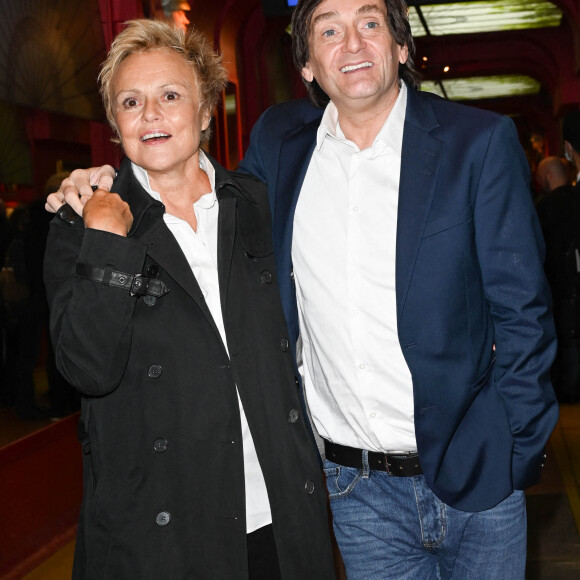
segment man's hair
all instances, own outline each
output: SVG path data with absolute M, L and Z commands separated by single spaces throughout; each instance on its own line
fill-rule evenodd
M 563 124 L 563 140 L 568 141 L 576 153 L 580 153 L 580 111 L 574 111 L 569 113 L 564 117 Z
M 213 50 L 204 35 L 195 31 L 186 32 L 166 22 L 158 20 L 136 19 L 126 23 L 124 30 L 114 39 L 106 59 L 103 63 L 99 74 L 100 90 L 107 118 L 114 131 L 118 135 L 118 129 L 115 118 L 113 87 L 112 81 L 122 62 L 131 55 L 162 49 L 168 49 L 183 57 L 185 61 L 192 69 L 196 77 L 200 101 L 200 111 L 212 114 L 227 83 L 227 70 L 221 65 L 222 57 Z M 201 135 L 202 144 L 207 142 L 212 134 L 209 127 Z
M 408 17 L 408 9 L 405 0 L 376 0 L 384 3 L 387 10 L 387 20 L 390 33 L 399 46 L 408 46 L 408 58 L 405 64 L 399 63 L 399 77 L 409 85 L 417 89 L 420 87 L 419 77 L 414 65 L 415 46 Z M 296 67 L 300 73 L 310 59 L 309 45 L 313 15 L 316 9 L 324 0 L 299 0 L 292 17 L 293 59 Z M 312 102 L 319 107 L 324 107 L 330 100 L 314 78 L 310 83 L 303 79 Z

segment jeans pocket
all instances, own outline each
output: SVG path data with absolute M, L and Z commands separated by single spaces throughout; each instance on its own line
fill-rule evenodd
M 363 470 L 355 468 L 347 467 L 336 464 L 328 460 L 325 460 L 324 467 L 325 478 L 330 500 L 347 497 L 354 489 L 363 475 Z

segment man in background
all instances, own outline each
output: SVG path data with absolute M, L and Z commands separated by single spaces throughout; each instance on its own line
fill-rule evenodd
M 551 370 L 551 378 L 558 400 L 562 403 L 575 403 L 580 401 L 580 190 L 578 185 L 570 185 L 567 168 L 559 157 L 548 157 L 541 162 L 538 168 L 538 181 L 548 193 L 539 199 L 536 206 L 546 245 L 545 270 L 552 293 L 554 317 L 558 341 L 557 355 Z M 563 128 L 564 149 L 567 160 L 575 165 L 576 171 L 580 164 L 580 112 L 573 112 L 564 117 Z
M 540 195 L 536 201 L 537 205 L 548 193 L 557 192 L 559 188 L 568 188 L 571 184 L 570 175 L 571 171 L 567 160 L 557 156 L 550 156 L 543 159 L 538 165 L 536 172 L 536 180 L 540 191 Z

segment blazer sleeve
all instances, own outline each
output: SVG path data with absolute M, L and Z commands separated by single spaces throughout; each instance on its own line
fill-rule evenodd
M 296 162 L 300 160 L 280 159 L 280 153 L 282 144 L 288 135 L 321 118 L 324 110 L 316 108 L 308 99 L 296 99 L 291 101 L 273 106 L 265 110 L 254 125 L 250 138 L 250 145 L 238 167 L 241 172 L 252 174 L 273 189 L 276 185 L 277 171 L 279 164 Z
M 496 361 L 493 380 L 504 402 L 514 441 L 512 471 L 514 489 L 522 489 L 537 481 L 546 442 L 557 420 L 558 407 L 548 374 L 556 352 L 555 331 L 551 313 L 551 298 L 543 268 L 545 248 L 539 223 L 532 201 L 529 186 L 529 170 L 512 121 L 502 116 L 490 138 L 477 189 L 475 208 L 476 243 L 485 292 L 494 326 L 494 336 Z
M 250 136 L 250 144 L 239 165 L 239 171 L 252 175 L 266 183 L 268 177 L 261 150 L 262 140 L 262 132 L 266 117 L 271 109 L 267 109 L 259 118 L 253 126 Z
M 145 261 L 146 246 L 136 240 L 97 230 L 85 229 L 82 220 L 71 226 L 56 217 L 51 223 L 45 257 L 44 273 L 50 310 L 50 329 L 58 369 L 69 382 L 84 394 L 96 396 L 103 395 L 115 389 L 121 380 L 130 354 L 132 331 L 132 318 L 136 300 L 127 290 L 116 288 L 76 276 L 76 264 L 80 263 L 95 267 L 110 267 L 115 270 L 132 274 L 141 272 Z

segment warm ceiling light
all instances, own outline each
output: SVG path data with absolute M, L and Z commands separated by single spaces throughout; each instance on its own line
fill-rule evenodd
M 445 66 L 443 69 L 444 74 L 445 73 L 449 72 L 450 68 L 449 66 Z
M 538 28 L 559 26 L 562 19 L 562 11 L 553 3 L 546 0 L 488 0 L 484 1 L 462 2 L 443 4 L 421 5 L 410 9 L 409 16 L 412 32 L 415 37 L 430 35 L 434 36 Z M 420 10 L 427 27 L 425 28 L 416 10 Z
M 421 83 L 421 90 L 435 93 L 453 100 L 476 100 L 515 96 L 532 95 L 539 93 L 541 85 L 537 80 L 527 76 L 519 75 L 502 75 L 500 76 L 475 77 L 456 79 L 447 79 L 435 82 L 431 81 L 425 81 Z

